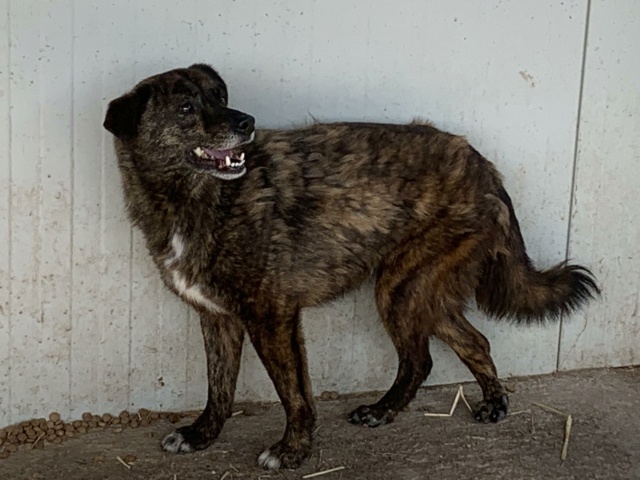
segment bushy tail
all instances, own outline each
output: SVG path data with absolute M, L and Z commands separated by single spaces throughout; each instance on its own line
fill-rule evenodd
M 593 274 L 584 267 L 563 262 L 549 269 L 540 271 L 534 268 L 527 254 L 516 216 L 510 198 L 502 187 L 497 195 L 509 210 L 509 224 L 506 229 L 502 245 L 498 245 L 497 254 L 485 262 L 479 284 L 476 290 L 476 299 L 479 307 L 486 313 L 501 318 L 511 318 L 517 321 L 530 323 L 543 321 L 549 319 L 556 319 L 577 309 L 600 293 Z

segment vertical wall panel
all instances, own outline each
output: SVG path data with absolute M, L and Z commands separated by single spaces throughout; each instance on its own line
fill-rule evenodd
M 9 0 L 1 0 L 0 5 L 0 426 L 9 423 L 10 415 L 11 381 L 10 376 L 10 344 L 11 340 L 10 323 L 10 248 L 11 244 L 10 239 L 11 168 L 10 159 L 10 83 Z
M 70 135 L 72 24 L 71 1 L 54 1 L 45 3 L 11 2 L 11 79 L 12 125 L 11 134 L 12 192 L 12 293 L 11 304 L 17 306 L 12 313 L 11 377 L 12 383 L 12 414 L 17 417 L 46 413 L 53 408 L 69 411 L 70 283 L 71 148 Z
M 129 369 L 130 263 L 130 243 L 131 229 L 124 215 L 120 180 L 113 150 L 112 137 L 100 127 L 104 118 L 106 101 L 122 93 L 122 88 L 112 78 L 127 78 L 130 82 L 134 82 L 133 67 L 135 57 L 130 45 L 133 36 L 129 24 L 121 21 L 121 12 L 118 6 L 107 3 L 78 2 L 75 10 L 74 93 L 74 188 L 73 297 L 72 402 L 73 414 L 77 416 L 85 411 L 100 412 L 108 406 L 112 409 L 125 408 L 129 400 Z
M 632 0 L 592 0 L 585 68 L 579 143 L 569 250 L 570 256 L 589 263 L 603 288 L 602 300 L 593 303 L 587 311 L 563 325 L 559 368 L 568 369 L 636 364 L 640 363 L 640 218 L 640 161 L 640 87 L 638 81 L 640 74 L 640 4 Z

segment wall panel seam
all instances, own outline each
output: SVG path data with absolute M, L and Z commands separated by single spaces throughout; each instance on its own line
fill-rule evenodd
M 579 153 L 580 131 L 582 112 L 583 98 L 587 55 L 589 28 L 591 13 L 591 0 L 587 0 L 586 13 L 581 64 L 577 110 L 574 146 L 573 166 L 570 189 L 565 252 L 565 260 L 569 261 L 569 257 L 571 234 L 571 229 L 573 212 L 575 195 L 577 165 Z M 562 351 L 562 336 L 564 319 L 561 319 L 558 334 L 558 345 L 556 363 L 556 371 L 559 371 Z

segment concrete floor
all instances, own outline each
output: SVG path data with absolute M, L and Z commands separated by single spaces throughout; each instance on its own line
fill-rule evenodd
M 348 479 L 605 479 L 640 479 L 640 421 L 635 413 L 640 403 L 640 367 L 575 372 L 508 380 L 504 383 L 511 391 L 511 416 L 497 425 L 476 424 L 461 401 L 452 418 L 426 417 L 424 412 L 448 412 L 457 389 L 456 385 L 422 389 L 408 410 L 399 415 L 394 423 L 375 429 L 356 427 L 345 422 L 345 414 L 357 405 L 373 401 L 377 395 L 351 396 L 318 403 L 319 420 L 313 455 L 299 471 L 268 472 L 255 467 L 256 455 L 280 437 L 284 424 L 284 416 L 280 405 L 237 405 L 244 413 L 230 418 L 216 445 L 203 452 L 177 456 L 164 453 L 159 447 L 159 440 L 176 426 L 165 420 L 154 421 L 150 426 L 123 430 L 107 428 L 73 438 L 60 445 L 47 444 L 44 449 L 20 450 L 0 462 L 0 480 L 27 479 L 143 479 L 148 480 L 301 478 L 308 474 L 344 467 L 340 470 L 315 477 L 321 480 Z M 572 415 L 573 422 L 565 462 L 560 459 L 566 417 L 535 406 L 534 401 Z M 481 398 L 476 384 L 464 385 L 465 394 L 472 404 Z M 128 455 L 136 456 L 128 470 L 116 459 Z

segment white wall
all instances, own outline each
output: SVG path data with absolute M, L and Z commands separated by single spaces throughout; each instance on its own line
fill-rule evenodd
M 406 122 L 419 115 L 446 129 L 463 134 L 504 172 L 531 254 L 544 267 L 570 256 L 594 268 L 606 290 L 602 301 L 560 325 L 523 329 L 473 316 L 474 323 L 488 336 L 501 376 L 546 373 L 559 369 L 640 363 L 638 318 L 639 258 L 639 112 L 640 5 L 633 1 L 577 0 L 558 2 L 449 0 L 386 2 L 324 0 L 137 2 L 0 0 L 0 426 L 56 410 L 67 416 L 140 407 L 175 409 L 200 407 L 205 399 L 204 355 L 196 316 L 163 288 L 137 233 L 131 230 L 124 214 L 111 138 L 101 127 L 106 103 L 150 74 L 200 61 L 213 63 L 230 85 L 231 105 L 255 115 L 261 127 L 290 126 L 312 118 Z M 344 392 L 387 388 L 395 375 L 395 353 L 378 322 L 368 286 L 342 301 L 304 313 L 310 365 L 316 393 L 329 388 Z M 274 398 L 274 391 L 251 347 L 246 349 L 238 387 L 240 399 Z M 449 350 L 436 343 L 431 384 L 471 378 Z

